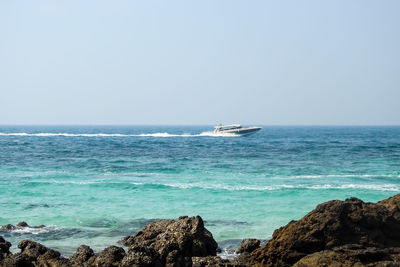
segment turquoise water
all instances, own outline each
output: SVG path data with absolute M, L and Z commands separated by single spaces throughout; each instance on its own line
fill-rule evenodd
M 246 237 L 268 239 L 275 229 L 294 219 L 299 219 L 321 202 L 333 199 L 344 199 L 351 196 L 358 197 L 366 201 L 377 201 L 400 192 L 400 127 L 264 127 L 260 132 L 248 137 L 212 136 L 212 126 L 188 126 L 64 127 L 1 126 L 0 131 L 0 224 L 16 224 L 20 221 L 26 221 L 31 225 L 46 224 L 46 228 L 15 231 L 0 231 L 1 235 L 13 243 L 14 250 L 19 241 L 28 238 L 59 250 L 66 255 L 73 253 L 80 244 L 88 244 L 96 250 L 115 244 L 121 237 L 132 234 L 154 219 L 173 218 L 183 215 L 201 215 L 217 241 L 223 246 L 235 244 L 237 240 Z

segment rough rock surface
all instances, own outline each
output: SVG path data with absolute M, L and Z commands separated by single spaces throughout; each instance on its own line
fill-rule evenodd
M 209 256 L 205 257 L 192 257 L 192 267 L 241 267 L 245 267 L 245 265 L 236 261 L 232 261 L 226 260 L 216 256 Z
M 394 218 L 400 221 L 400 194 L 398 194 L 394 196 L 384 200 L 378 202 L 377 204 L 386 207 Z
M 264 246 L 254 251 L 247 257 L 246 262 L 247 266 L 291 266 L 304 257 L 311 254 L 325 250 L 332 250 L 333 248 L 348 244 L 358 244 L 365 247 L 385 248 L 400 247 L 400 221 L 396 219 L 394 215 L 396 211 L 395 206 L 390 211 L 385 205 L 397 202 L 398 196 L 394 200 L 379 203 L 381 204 L 366 203 L 356 198 L 351 198 L 344 201 L 334 200 L 318 205 L 314 210 L 298 221 L 292 221 L 287 225 L 276 230 L 273 235 L 272 239 Z
M 68 260 L 60 256 L 60 253 L 54 250 L 48 248 L 38 243 L 31 241 L 27 240 L 23 240 L 17 245 L 21 250 L 21 252 L 12 255 L 4 259 L 3 264 L 5 266 L 15 267 L 24 266 L 35 266 L 58 267 L 66 267 L 70 265 Z
M 203 220 L 199 216 L 190 218 L 186 216 L 180 217 L 178 221 L 172 220 L 163 220 L 150 223 L 141 231 L 134 235 L 122 239 L 121 243 L 129 246 L 128 255 L 123 248 L 113 246 L 109 247 L 96 254 L 93 251 L 90 247 L 83 245 L 79 247 L 75 253 L 68 259 L 61 257 L 60 253 L 35 242 L 26 240 L 21 241 L 18 246 L 21 250 L 21 252 L 13 254 L 9 252 L 10 243 L 0 237 L 0 266 L 20 267 L 18 266 L 29 267 L 37 266 L 56 267 L 72 266 L 91 267 L 138 266 L 193 266 L 192 256 L 197 266 L 225 266 L 238 267 L 243 265 L 228 264 L 228 262 L 216 256 L 217 244 L 210 233 L 204 226 Z M 15 226 L 7 226 L 7 229 L 13 230 L 23 227 L 29 227 L 28 223 L 22 222 Z
M 236 252 L 237 253 L 250 253 L 256 249 L 260 247 L 260 240 L 256 239 L 243 239 L 240 245 L 240 246 Z
M 0 262 L 1 264 L 2 260 L 10 255 L 11 255 L 9 248 L 11 247 L 11 243 L 5 240 L 4 239 L 1 235 L 0 237 Z
M 70 258 L 70 262 L 72 266 L 80 266 L 87 267 L 92 266 L 94 265 L 95 257 L 94 251 L 88 246 L 84 245 L 80 245 L 77 250 Z
M 119 266 L 121 265 L 122 260 L 126 255 L 125 251 L 121 247 L 111 246 L 106 248 L 96 255 L 96 258 L 94 262 L 94 266 L 110 267 Z
M 135 236 L 126 237 L 120 242 L 129 246 L 127 257 L 123 258 L 122 265 L 125 266 L 139 265 L 142 266 L 192 266 L 192 257 L 196 257 L 216 256 L 217 244 L 213 238 L 211 233 L 204 227 L 204 223 L 200 216 L 192 217 L 183 216 L 176 220 L 163 220 L 150 223 L 142 230 L 138 232 Z
M 365 247 L 355 244 L 353 245 L 347 245 L 334 248 L 331 250 L 326 250 L 314 253 L 304 257 L 294 264 L 295 267 L 327 266 L 340 266 L 344 267 L 361 266 L 400 266 L 400 248 L 387 248 Z

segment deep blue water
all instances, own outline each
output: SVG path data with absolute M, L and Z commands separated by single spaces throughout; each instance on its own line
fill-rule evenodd
M 212 136 L 212 126 L 98 126 L 94 127 L 72 126 L 0 126 L 0 224 L 17 223 L 23 220 L 32 225 L 45 224 L 47 228 L 18 231 L 0 231 L 0 235 L 12 242 L 14 250 L 19 240 L 30 238 L 58 250 L 67 255 L 71 253 L 81 244 L 88 244 L 96 250 L 115 244 L 122 236 L 133 234 L 151 220 L 163 218 L 176 218 L 182 215 L 201 215 L 217 241 L 224 246 L 232 245 L 243 237 L 269 238 L 275 229 L 294 219 L 299 219 L 321 202 L 333 199 L 344 199 L 351 196 L 358 197 L 366 201 L 377 201 L 400 192 L 400 127 L 279 127 L 265 126 L 260 132 L 248 137 L 236 137 Z

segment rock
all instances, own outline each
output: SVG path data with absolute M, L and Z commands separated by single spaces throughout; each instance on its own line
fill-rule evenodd
M 192 267 L 239 267 L 243 267 L 246 266 L 238 262 L 226 260 L 216 256 L 208 256 L 206 257 L 192 257 Z
M 0 230 L 5 230 L 9 231 L 21 229 L 28 227 L 33 228 L 43 228 L 47 226 L 43 225 L 33 226 L 28 225 L 25 221 L 21 221 L 23 222 L 20 222 L 15 226 L 11 224 L 3 225 L 5 226 L 0 226 Z
M 272 239 L 267 244 L 251 253 L 247 258 L 246 265 L 261 266 L 291 266 L 302 258 L 310 254 L 321 251 L 348 244 L 357 244 L 367 247 L 375 247 L 379 248 L 388 247 L 400 247 L 400 221 L 393 216 L 393 211 L 389 211 L 385 206 L 387 202 L 379 204 L 366 203 L 356 198 L 351 198 L 344 201 L 335 200 L 326 202 L 317 206 L 314 210 L 298 221 L 292 221 L 287 225 L 274 231 Z
M 68 260 L 60 256 L 60 253 L 35 242 L 27 240 L 23 240 L 17 245 L 21 250 L 21 252 L 12 255 L 8 257 L 4 260 L 4 266 L 29 266 L 27 267 L 34 266 L 59 267 L 64 267 L 71 266 Z
M 1 266 L 8 267 L 36 267 L 29 257 L 27 255 L 19 253 L 17 253 L 4 259 Z
M 143 267 L 159 267 L 163 266 L 159 258 L 159 255 L 152 249 L 144 247 L 136 246 L 132 245 L 134 246 L 130 247 L 128 252 L 125 258 L 121 261 L 121 266 L 126 267 L 134 266 Z
M 397 195 L 381 201 L 376 204 L 386 207 L 394 218 L 400 221 L 400 194 Z
M 347 245 L 334 248 L 331 250 L 326 250 L 314 253 L 304 257 L 294 264 L 294 267 L 303 267 L 326 266 L 340 266 L 344 267 L 361 266 L 400 266 L 400 248 L 387 248 L 365 247 L 355 244 L 353 245 Z
M 130 246 L 134 244 L 135 244 L 136 240 L 138 240 L 140 235 L 140 240 L 150 240 L 162 233 L 166 229 L 168 225 L 172 224 L 176 221 L 174 220 L 160 220 L 147 224 L 144 229 L 140 231 L 135 235 L 131 236 L 126 236 L 117 242 L 121 244 L 129 247 Z
M 120 266 L 122 260 L 126 255 L 125 251 L 121 247 L 111 246 L 110 246 L 101 251 L 97 256 L 96 254 L 96 258 L 94 262 L 94 266 L 109 267 Z
M 94 254 L 93 250 L 89 246 L 81 245 L 77 250 L 70 258 L 70 262 L 71 266 L 91 267 L 94 266 L 108 267 L 121 266 L 122 259 L 126 256 L 125 250 L 120 247 L 112 246 L 106 248 L 97 254 Z
M 76 252 L 70 257 L 70 261 L 72 265 L 79 266 L 92 266 L 94 263 L 95 258 L 93 250 L 88 246 L 84 245 L 80 245 L 82 246 L 79 246 Z
M 238 250 L 237 249 L 236 253 L 250 253 L 256 249 L 260 247 L 260 240 L 256 239 L 243 239 Z
M 23 228 L 24 227 L 29 227 L 29 225 L 24 221 L 20 222 L 17 224 L 17 227 Z
M 7 241 L 1 236 L 0 237 L 0 264 L 2 260 L 12 254 L 11 253 L 9 250 L 10 246 L 11 248 L 11 243 Z
M 4 225 L 0 227 L 1 230 L 7 230 L 9 231 L 17 229 L 17 227 L 11 224 L 6 224 L 8 225 Z
M 122 239 L 121 243 L 129 246 L 127 257 L 123 260 L 122 265 L 125 266 L 137 265 L 144 266 L 191 266 L 192 262 L 192 257 L 197 257 L 216 256 L 217 244 L 210 233 L 204 226 L 203 220 L 200 216 L 192 217 L 182 216 L 178 221 L 172 220 L 162 220 L 153 222 L 146 225 L 144 229 L 140 231 L 134 236 L 130 236 Z M 155 265 L 150 265 L 152 263 Z

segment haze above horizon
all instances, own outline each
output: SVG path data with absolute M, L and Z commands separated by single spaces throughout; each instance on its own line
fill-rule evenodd
M 400 125 L 400 28 L 400 1 L 336 1 L 332 2 L 312 1 L 167 1 L 52 1 L 0 1 L 0 33 L 2 37 L 0 44 L 0 125 L 211 125 L 219 122 L 268 125 Z

